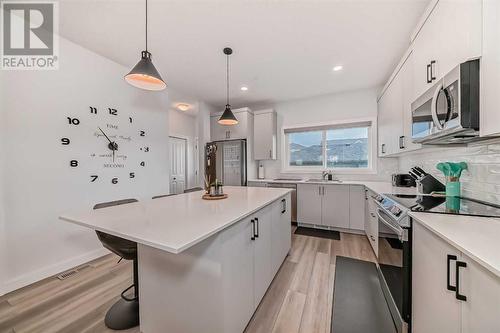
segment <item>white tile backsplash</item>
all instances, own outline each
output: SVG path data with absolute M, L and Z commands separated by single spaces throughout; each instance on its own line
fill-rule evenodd
M 464 147 L 446 148 L 427 148 L 399 157 L 399 170 L 406 173 L 412 166 L 419 166 L 440 180 L 444 183 L 445 181 L 444 177 L 440 171 L 436 169 L 436 165 L 440 162 L 450 161 L 451 162 L 459 162 L 463 161 L 467 163 L 469 169 L 463 172 L 460 180 L 462 183 L 462 195 L 464 196 L 499 204 L 500 204 L 500 140 L 486 142 L 473 144 Z

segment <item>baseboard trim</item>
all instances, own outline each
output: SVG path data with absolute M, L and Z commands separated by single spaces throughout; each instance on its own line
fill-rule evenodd
M 324 230 L 338 231 L 340 232 L 354 234 L 365 235 L 365 231 L 363 230 L 354 229 L 350 229 L 335 227 L 326 226 L 299 222 L 298 224 L 297 222 L 297 226 L 299 226 Z
M 77 257 L 61 262 L 52 265 L 36 271 L 31 272 L 14 279 L 4 282 L 2 286 L 0 286 L 0 296 L 42 280 L 58 274 L 65 271 L 101 257 L 110 253 L 106 248 L 100 248 L 99 249 L 89 252 Z

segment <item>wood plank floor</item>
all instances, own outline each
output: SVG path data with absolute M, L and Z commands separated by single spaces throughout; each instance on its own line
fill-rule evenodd
M 330 332 L 335 266 L 335 260 L 337 255 L 372 261 L 376 260 L 366 236 L 341 233 L 341 240 L 332 240 L 293 234 L 291 251 L 274 280 L 246 329 L 247 333 L 259 332 L 316 333 Z M 19 333 L 38 332 L 71 333 L 77 332 L 92 333 L 103 333 L 116 332 L 106 328 L 102 320 L 107 310 L 118 298 L 121 291 L 131 284 L 132 267 L 130 262 L 117 263 L 118 259 L 115 255 L 108 255 L 92 262 L 77 274 L 63 280 L 50 278 L 0 297 L 0 332 Z M 122 332 L 140 332 L 138 328 Z M 391 246 L 381 246 L 389 252 Z

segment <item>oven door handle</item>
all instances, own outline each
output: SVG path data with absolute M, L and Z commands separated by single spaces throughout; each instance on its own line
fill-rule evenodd
M 386 220 L 382 215 L 382 210 L 379 208 L 377 208 L 377 214 L 379 221 L 380 221 L 385 225 L 395 232 L 398 236 L 399 240 L 402 240 L 404 235 L 404 231 L 400 226 L 399 228 L 395 226 L 391 223 Z

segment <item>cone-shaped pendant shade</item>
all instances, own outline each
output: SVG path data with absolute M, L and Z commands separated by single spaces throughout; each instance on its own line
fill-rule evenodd
M 125 76 L 125 80 L 130 84 L 138 88 L 146 90 L 157 91 L 162 90 L 166 88 L 166 84 L 163 80 L 151 61 L 151 54 L 147 51 L 142 51 L 141 59 L 131 71 Z
M 232 111 L 229 104 L 227 104 L 225 110 L 221 116 L 218 121 L 219 124 L 224 125 L 234 125 L 238 124 L 238 121 Z

